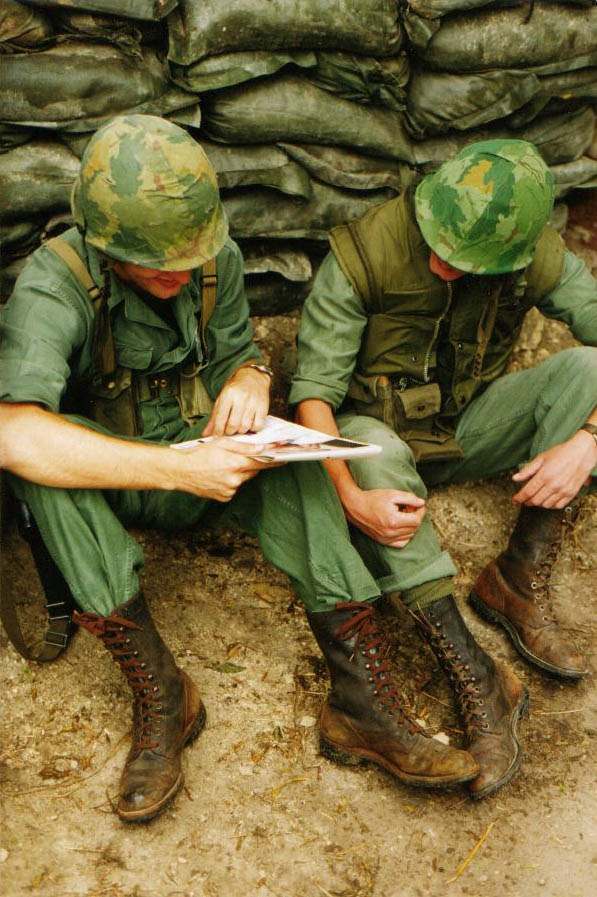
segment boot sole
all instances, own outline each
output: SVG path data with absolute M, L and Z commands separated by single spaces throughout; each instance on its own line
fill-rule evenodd
M 129 812 L 116 810 L 120 819 L 126 822 L 139 823 L 145 823 L 150 821 L 156 816 L 171 802 L 183 785 L 184 779 L 184 775 L 182 769 L 177 779 L 165 796 L 158 802 L 150 807 L 142 810 Z M 193 743 L 202 731 L 206 722 L 206 712 L 205 707 L 202 703 L 198 713 L 188 728 L 181 745 L 181 750 Z
M 476 792 L 470 791 L 470 795 L 473 800 L 480 800 L 489 796 L 508 783 L 517 773 L 521 765 L 523 754 L 518 738 L 518 727 L 521 720 L 529 714 L 530 699 L 528 690 L 525 687 L 523 693 L 519 702 L 512 714 L 510 729 L 512 737 L 516 745 L 517 751 L 511 765 L 504 775 L 497 781 L 492 783 L 483 790 Z
M 588 671 L 577 671 L 555 666 L 541 659 L 535 655 L 525 646 L 516 629 L 504 615 L 486 605 L 476 592 L 472 591 L 469 595 L 469 603 L 479 615 L 488 622 L 502 627 L 508 634 L 515 648 L 522 657 L 548 674 L 562 679 L 577 680 L 583 678 Z
M 336 745 L 320 734 L 320 753 L 327 758 L 341 765 L 354 766 L 373 764 L 382 768 L 400 781 L 411 786 L 446 790 L 469 782 L 477 778 L 478 773 L 467 774 L 459 778 L 449 777 L 427 777 L 408 774 L 393 765 L 377 754 L 365 750 L 361 751 L 349 752 L 343 747 Z

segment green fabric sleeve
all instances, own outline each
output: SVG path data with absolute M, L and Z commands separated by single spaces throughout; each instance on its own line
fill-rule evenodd
M 223 250 L 219 253 L 217 269 L 218 283 L 216 305 L 208 325 L 207 333 L 209 356 L 208 366 L 201 375 L 212 399 L 216 398 L 227 379 L 238 367 L 248 361 L 261 359 L 260 353 L 253 341 L 253 334 L 249 316 L 249 307 L 244 290 L 244 266 L 241 251 L 233 240 L 228 240 Z
M 311 292 L 303 308 L 298 339 L 298 366 L 290 389 L 289 404 L 295 404 L 306 399 L 320 399 L 336 410 L 344 399 L 355 365 L 363 332 L 367 323 L 367 317 L 360 298 L 341 269 L 333 253 L 329 253 L 324 260 L 317 275 Z
M 537 305 L 546 316 L 562 321 L 568 325 L 576 338 L 584 344 L 593 346 L 597 346 L 597 282 L 587 268 L 584 262 L 570 251 L 566 251 L 562 276 L 556 288 Z
M 47 248 L 42 247 L 34 254 L 19 278 L 11 297 L 0 313 L 0 401 L 16 403 L 21 402 L 38 403 L 57 413 L 70 376 L 69 359 L 80 349 L 89 337 L 93 312 L 87 295 L 76 285 L 63 262 Z

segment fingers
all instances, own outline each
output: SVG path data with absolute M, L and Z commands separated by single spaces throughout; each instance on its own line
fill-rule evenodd
M 539 455 L 533 459 L 522 467 L 519 471 L 512 476 L 513 481 L 520 482 L 528 479 L 536 474 L 540 469 L 543 463 L 543 457 Z
M 412 493 L 398 490 L 392 490 L 390 494 L 391 501 L 398 505 L 402 505 L 414 508 L 420 508 L 424 507 L 426 503 L 425 500 Z

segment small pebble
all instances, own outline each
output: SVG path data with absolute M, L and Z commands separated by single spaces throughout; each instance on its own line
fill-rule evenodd
M 450 739 L 447 734 L 443 732 L 439 732 L 432 736 L 434 739 L 445 745 L 450 745 Z

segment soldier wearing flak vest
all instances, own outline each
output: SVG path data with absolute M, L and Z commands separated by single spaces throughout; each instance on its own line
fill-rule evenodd
M 528 701 L 525 688 L 511 670 L 495 663 L 470 635 L 453 598 L 454 563 L 441 545 L 424 505 L 428 486 L 490 477 L 512 469 L 520 513 L 506 550 L 480 572 L 469 602 L 485 619 L 502 625 L 524 659 L 545 672 L 569 681 L 581 678 L 587 665 L 556 621 L 550 605 L 550 573 L 565 529 L 573 527 L 582 493 L 595 482 L 597 458 L 597 285 L 583 263 L 568 250 L 548 222 L 555 198 L 552 175 L 533 146 L 519 140 L 491 140 L 470 145 L 412 189 L 331 233 L 331 252 L 324 261 L 302 313 L 297 369 L 290 395 L 301 423 L 341 436 L 382 444 L 383 455 L 367 460 L 325 462 L 358 545 L 383 592 L 400 592 L 453 685 L 467 734 L 467 746 L 482 770 L 469 787 L 474 797 L 486 796 L 511 779 L 521 762 L 517 728 Z M 584 347 L 562 351 L 532 369 L 507 375 L 508 362 L 527 311 L 532 308 L 567 324 Z M 308 616 L 334 677 L 352 618 L 363 614 L 362 607 Z M 333 694 L 322 715 L 322 730 L 347 754 L 359 752 L 355 739 L 339 721 Z M 367 604 L 369 627 L 375 625 L 375 603 Z
M 265 557 L 286 573 L 311 614 L 324 614 L 335 607 L 362 605 L 380 595 L 379 586 L 348 539 L 346 521 L 331 480 L 318 462 L 271 468 L 226 436 L 261 428 L 268 408 L 270 377 L 253 342 L 244 290 L 242 253 L 230 238 L 214 172 L 201 147 L 183 130 L 163 119 L 133 115 L 115 119 L 95 134 L 86 149 L 71 201 L 76 227 L 34 252 L 1 316 L 0 379 L 0 460 L 14 493 L 29 506 L 45 546 L 78 604 L 77 623 L 102 641 L 127 678 L 133 697 L 133 740 L 121 778 L 117 814 L 127 822 L 143 822 L 159 814 L 182 785 L 181 751 L 203 728 L 206 713 L 197 686 L 177 664 L 153 622 L 139 583 L 144 554 L 125 527 L 130 524 L 168 529 L 215 521 L 237 525 L 257 535 Z M 357 702 L 360 722 L 376 759 L 403 781 L 433 787 L 454 786 L 474 779 L 480 768 L 470 754 L 427 738 L 405 714 L 387 680 L 374 632 L 365 617 L 348 620 L 344 633 L 374 664 L 373 676 L 349 663 L 338 681 L 346 693 L 347 711 Z M 210 434 L 217 438 L 190 451 L 175 451 L 168 445 Z M 197 612 L 201 613 L 199 582 Z

